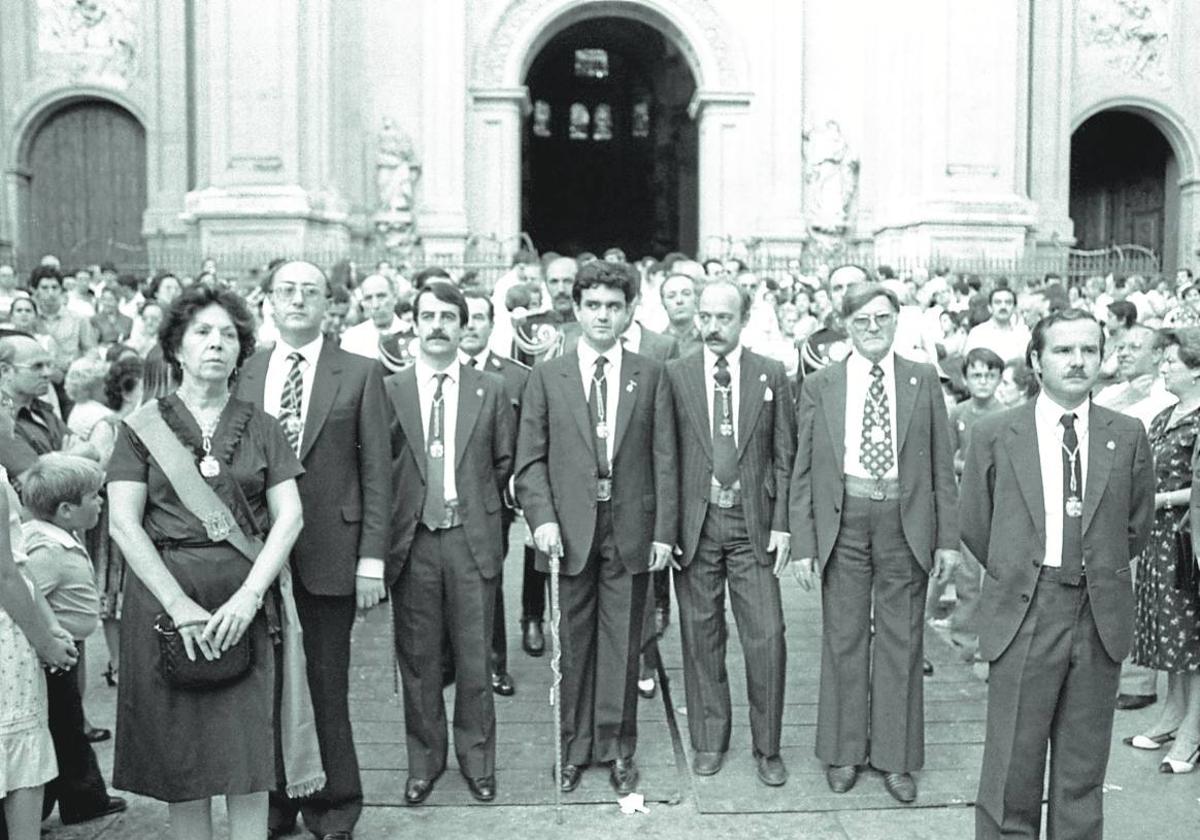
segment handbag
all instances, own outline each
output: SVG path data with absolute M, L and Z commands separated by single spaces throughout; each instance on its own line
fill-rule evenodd
M 171 687 L 179 689 L 203 691 L 231 685 L 243 679 L 250 672 L 254 659 L 250 632 L 244 633 L 239 641 L 223 652 L 219 658 L 209 660 L 197 651 L 195 661 L 188 657 L 180 628 L 206 624 L 200 619 L 177 627 L 167 612 L 156 615 L 154 626 L 158 641 L 159 656 L 158 665 L 160 676 Z

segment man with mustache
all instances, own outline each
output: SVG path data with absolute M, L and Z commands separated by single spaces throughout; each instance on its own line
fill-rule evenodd
M 990 319 L 972 328 L 969 333 L 964 348 L 964 354 L 977 347 L 989 348 L 1007 362 L 1013 359 L 1023 359 L 1030 339 L 1030 330 L 1020 318 L 1014 318 L 1017 304 L 1016 293 L 1006 285 L 998 283 L 989 294 Z
M 780 753 L 786 657 L 779 577 L 789 562 L 788 493 L 794 450 L 793 406 L 784 366 L 743 348 L 740 339 L 751 309 L 749 296 L 731 281 L 713 279 L 701 292 L 696 320 L 705 343 L 701 351 L 666 365 L 679 434 L 681 556 L 672 562 L 679 608 L 689 732 L 694 753 L 693 769 L 699 776 L 718 773 L 730 740 L 732 712 L 725 662 L 725 591 L 728 587 L 745 657 L 752 744 L 759 779 L 768 786 L 784 785 L 788 775 Z

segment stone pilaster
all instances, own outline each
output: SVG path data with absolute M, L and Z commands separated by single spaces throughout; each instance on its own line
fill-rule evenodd
M 463 153 L 466 144 L 467 94 L 466 68 L 467 42 L 467 3 L 442 0 L 424 0 L 420 41 L 422 58 L 421 95 L 422 110 L 420 154 L 423 162 L 422 178 L 418 188 L 418 230 L 423 242 L 426 260 L 436 261 L 461 259 L 468 232 L 466 209 L 466 162 Z

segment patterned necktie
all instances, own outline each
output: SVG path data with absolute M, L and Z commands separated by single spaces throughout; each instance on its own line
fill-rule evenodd
M 862 436 L 860 446 L 860 462 L 872 478 L 882 479 L 894 464 L 894 456 L 891 435 L 890 411 L 885 387 L 883 370 L 877 363 L 871 367 L 871 382 L 868 389 L 863 411 Z
M 279 418 L 282 424 L 287 438 L 293 450 L 299 455 L 303 429 L 303 379 L 302 366 L 303 356 L 298 352 L 292 352 L 286 357 L 291 363 L 281 394 Z
M 446 516 L 445 483 L 444 410 L 443 387 L 448 375 L 444 373 L 435 374 L 436 386 L 430 406 L 429 418 L 426 430 L 427 480 L 422 515 L 422 523 L 431 530 L 435 530 L 443 526 Z
M 1063 414 L 1060 422 L 1063 427 L 1062 461 L 1063 469 L 1063 526 L 1061 559 L 1063 574 L 1074 577 L 1083 572 L 1082 533 L 1082 506 L 1083 490 L 1081 464 L 1078 450 L 1079 443 L 1075 427 L 1075 413 Z
M 737 451 L 733 433 L 734 427 L 732 408 L 731 375 L 728 368 L 728 362 L 726 356 L 719 356 L 716 361 L 714 376 L 714 387 L 712 407 L 713 477 L 720 486 L 726 488 L 732 487 L 737 480 Z
M 594 429 L 594 442 L 598 472 L 601 478 L 611 477 L 611 466 L 608 455 L 607 440 L 612 431 L 612 421 L 607 415 L 607 384 L 605 368 L 608 362 L 604 356 L 598 356 L 595 362 L 595 368 L 589 394 L 589 409 Z

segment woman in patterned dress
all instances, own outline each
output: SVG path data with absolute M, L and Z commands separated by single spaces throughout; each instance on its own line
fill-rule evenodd
M 1130 747 L 1155 750 L 1174 741 L 1159 770 L 1165 773 L 1187 773 L 1195 769 L 1200 741 L 1200 631 L 1197 624 L 1200 608 L 1196 593 L 1176 590 L 1177 573 L 1176 530 L 1187 527 L 1192 483 L 1192 460 L 1200 424 L 1200 329 L 1162 330 L 1159 343 L 1162 348 L 1161 369 L 1166 386 L 1180 401 L 1157 416 L 1150 425 L 1149 436 L 1155 459 L 1156 481 L 1156 515 L 1149 545 L 1140 557 L 1136 585 L 1135 636 L 1133 657 L 1136 664 L 1168 672 L 1168 692 L 1158 721 L 1142 734 L 1125 739 Z

